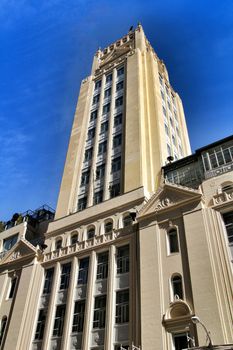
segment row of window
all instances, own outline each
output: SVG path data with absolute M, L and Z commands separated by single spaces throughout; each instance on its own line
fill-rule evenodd
M 116 264 L 117 274 L 120 274 L 129 272 L 129 247 L 128 245 L 119 247 L 118 246 L 116 256 Z M 108 276 L 108 259 L 109 253 L 105 252 L 97 255 L 97 265 L 96 278 L 97 280 L 102 279 L 106 279 Z M 77 282 L 77 285 L 87 284 L 89 264 L 89 257 L 87 257 L 79 260 L 79 270 Z M 68 288 L 70 279 L 71 267 L 71 263 L 62 264 L 61 268 L 60 283 L 59 290 L 64 290 Z M 49 294 L 51 291 L 53 279 L 54 272 L 54 268 L 46 270 L 43 294 Z
M 116 293 L 115 324 L 121 324 L 129 322 L 129 290 L 128 289 L 124 290 L 116 291 Z M 93 329 L 97 328 L 100 329 L 105 327 L 106 317 L 106 295 L 95 296 L 94 306 L 93 321 Z M 75 301 L 74 308 L 72 328 L 72 333 L 79 333 L 83 332 L 84 321 L 85 313 L 85 308 L 86 300 Z M 57 306 L 55 315 L 53 331 L 53 336 L 59 337 L 62 336 L 63 329 L 65 318 L 66 309 L 66 305 L 62 304 Z M 35 335 L 35 340 L 42 340 L 43 338 L 46 320 L 47 313 L 47 309 L 41 309 L 39 312 L 37 325 Z
M 231 147 L 216 147 L 216 149 L 208 150 L 210 151 L 206 152 L 202 155 L 203 163 L 205 171 L 209 171 L 210 170 L 221 166 L 233 162 L 233 146 L 229 146 Z
M 109 111 L 110 113 L 110 106 L 111 106 L 110 102 L 108 103 L 104 105 L 103 104 L 102 114 L 104 115 L 108 113 Z M 115 108 L 117 108 L 123 105 L 123 96 L 119 96 L 121 97 L 116 98 L 115 103 Z M 98 103 L 100 99 L 100 94 L 93 96 L 93 102 L 92 104 L 94 105 Z
M 108 84 L 106 83 L 111 83 L 112 81 L 112 73 L 111 73 L 105 76 L 105 83 Z M 102 84 L 102 80 L 97 80 L 95 83 L 95 90 L 97 90 L 101 88 Z M 117 69 L 117 77 L 122 77 L 120 76 L 124 75 L 124 67 L 120 67 L 122 68 Z

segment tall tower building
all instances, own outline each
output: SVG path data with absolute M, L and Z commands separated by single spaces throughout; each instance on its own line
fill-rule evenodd
M 103 50 L 98 50 L 94 57 L 91 75 L 82 81 L 65 167 L 56 213 L 56 219 L 81 210 L 143 186 L 145 193 L 150 194 L 159 187 L 161 166 L 166 164 L 168 155 L 176 160 L 190 154 L 190 147 L 183 108 L 181 99 L 171 86 L 166 66 L 158 57 L 151 46 L 144 33 L 142 26 L 138 25 L 136 29 Z
M 91 75 L 82 81 L 55 217 L 52 209 L 46 206 L 20 215 L 14 215 L 10 221 L 0 225 L 0 350 L 181 350 L 189 348 L 196 350 L 233 350 L 233 311 L 232 306 L 233 284 L 232 262 L 233 252 L 233 136 L 204 147 L 191 155 L 182 102 L 171 86 L 164 63 L 157 57 L 140 26 L 102 51 L 98 50 L 94 58 Z

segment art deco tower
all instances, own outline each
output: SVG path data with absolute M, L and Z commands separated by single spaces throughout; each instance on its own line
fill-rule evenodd
M 190 146 L 181 99 L 170 84 L 167 70 L 164 64 L 158 57 L 151 46 L 144 33 L 140 24 L 135 31 L 131 31 L 125 36 L 103 50 L 98 50 L 94 57 L 91 75 L 82 81 L 78 102 L 71 134 L 69 147 L 57 207 L 56 218 L 62 217 L 143 186 L 145 193 L 151 193 L 158 188 L 161 166 L 165 165 L 168 156 L 173 156 L 175 160 L 190 154 Z

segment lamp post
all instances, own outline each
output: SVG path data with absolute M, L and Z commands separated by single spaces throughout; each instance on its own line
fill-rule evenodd
M 212 341 L 210 335 L 210 333 L 205 326 L 201 321 L 199 317 L 195 316 L 194 316 L 192 317 L 191 318 L 192 322 L 195 324 L 200 324 L 203 328 L 206 334 L 207 338 L 209 341 L 208 347 L 212 347 L 213 346 Z

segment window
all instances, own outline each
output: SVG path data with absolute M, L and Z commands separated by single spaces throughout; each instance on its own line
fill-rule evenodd
M 104 232 L 107 233 L 112 231 L 113 229 L 113 222 L 111 221 L 109 221 L 105 223 L 104 228 Z
M 173 341 L 175 349 L 176 350 L 178 350 L 187 349 L 189 346 L 187 338 L 187 334 L 176 334 L 178 335 L 173 335 Z
M 168 241 L 169 249 L 169 253 L 174 253 L 179 252 L 178 238 L 177 231 L 176 229 L 171 229 L 168 233 Z
M 111 95 L 111 88 L 109 88 L 105 90 L 104 93 L 104 98 L 110 97 Z
M 121 168 L 121 157 L 118 157 L 112 160 L 112 173 L 115 172 L 119 171 Z
M 167 144 L 167 150 L 168 156 L 171 156 L 171 148 L 169 144 Z
M 3 240 L 3 251 L 7 251 L 11 249 L 16 243 L 18 238 L 18 234 L 14 235 L 13 235 Z
M 182 280 L 181 276 L 177 275 L 175 277 L 174 275 L 171 279 L 172 288 L 173 296 L 174 300 L 177 296 L 179 299 L 183 299 L 183 295 Z
M 159 80 L 161 85 L 163 85 L 163 79 L 161 75 L 159 73 Z
M 170 124 L 173 128 L 174 126 L 174 124 L 172 118 L 170 116 Z
M 93 204 L 96 205 L 102 202 L 103 200 L 103 191 L 101 190 L 102 191 L 95 192 L 94 195 L 93 200 Z
M 93 152 L 93 148 L 92 148 L 85 150 L 84 161 L 85 162 L 86 162 L 92 159 Z
M 165 131 L 168 136 L 169 136 L 169 132 L 168 127 L 165 123 L 164 125 L 165 127 Z
M 110 185 L 109 189 L 110 191 L 110 198 L 113 198 L 119 195 L 120 193 L 120 183 L 118 183 Z
M 90 121 L 92 121 L 96 119 L 97 119 L 98 111 L 99 110 L 94 110 L 96 111 L 92 111 L 90 117 Z
M 108 276 L 108 252 L 103 252 L 105 253 L 98 254 L 97 267 L 97 280 L 100 279 L 106 279 Z
M 77 301 L 75 302 L 74 313 L 73 319 L 72 332 L 83 332 L 83 328 L 85 311 L 85 300 L 80 300 L 82 301 Z
M 87 239 L 90 239 L 94 237 L 95 235 L 95 227 L 92 227 L 88 229 L 87 234 Z
M 102 123 L 101 126 L 100 133 L 103 133 L 108 131 L 109 123 L 107 120 L 106 122 Z
M 58 305 L 56 311 L 54 326 L 53 332 L 53 336 L 62 336 L 64 322 L 65 314 L 66 305 Z
M 167 113 L 165 107 L 164 106 L 162 107 L 164 116 L 167 116 Z
M 170 111 L 171 109 L 171 105 L 169 101 L 167 101 L 168 107 Z
M 175 135 L 172 135 L 172 139 L 173 145 L 177 146 L 176 145 L 176 140 L 174 136 Z
M 122 67 L 118 69 L 117 72 L 117 77 L 118 77 L 124 74 L 124 67 Z
M 54 268 L 50 268 L 45 271 L 45 279 L 44 283 L 43 294 L 49 294 L 51 292 L 52 284 L 53 280 Z
M 114 350 L 129 350 L 129 348 L 130 350 L 129 345 L 121 344 L 116 345 L 114 346 Z
M 76 234 L 72 234 L 71 239 L 71 245 L 73 245 L 77 243 L 78 243 L 78 233 L 74 233 Z
M 62 265 L 62 269 L 60 281 L 60 290 L 63 290 L 68 288 L 69 284 L 70 275 L 71 267 L 71 263 L 66 264 Z
M 115 108 L 119 107 L 123 105 L 123 96 L 119 97 L 115 100 Z
M 88 257 L 81 259 L 79 263 L 79 268 L 78 281 L 78 285 L 87 284 L 88 274 L 89 261 L 89 257 Z
M 100 94 L 99 94 L 93 97 L 93 105 L 99 102 L 100 98 Z
M 57 241 L 56 239 L 55 248 L 56 250 L 60 249 L 62 246 L 62 239 L 58 239 Z
M 118 291 L 116 294 L 116 323 L 119 324 L 129 322 L 129 290 L 127 289 L 128 290 Z
M 103 164 L 99 166 L 96 168 L 96 180 L 103 178 L 105 174 L 105 164 Z
M 110 74 L 106 76 L 106 83 L 108 83 L 112 81 L 112 74 Z
M 98 154 L 102 154 L 106 152 L 107 148 L 107 141 L 103 141 L 105 142 L 100 143 L 98 149 Z
M 122 113 L 117 115 L 116 115 L 114 119 L 114 125 L 115 127 L 122 124 Z
M 117 248 L 117 274 L 120 274 L 129 272 L 129 245 L 125 245 L 127 246 L 124 246 Z
M 78 201 L 78 206 L 77 210 L 80 211 L 85 209 L 87 205 L 87 197 L 82 197 L 84 198 L 80 198 Z
M 165 84 L 165 87 L 167 95 L 169 95 L 169 89 Z
M 81 178 L 81 186 L 87 185 L 89 182 L 90 174 L 90 170 L 83 172 Z
M 8 317 L 4 316 L 1 321 L 0 337 L 0 345 L 1 345 L 5 332 L 6 327 L 7 323 L 7 318 Z
M 37 324 L 35 335 L 35 340 L 42 340 L 43 338 L 45 326 L 47 311 L 47 309 L 41 309 L 40 311 L 39 309 L 39 314 Z
M 233 242 L 233 212 L 231 212 L 229 213 L 223 214 L 223 217 L 227 233 L 228 240 L 231 245 Z
M 165 100 L 165 96 L 163 91 L 161 89 L 160 93 L 161 91 L 161 96 L 163 100 Z
M 124 82 L 122 81 L 118 83 L 117 83 L 116 87 L 116 91 L 118 91 L 122 90 L 124 86 Z
M 122 135 L 120 134 L 115 136 L 114 135 L 113 142 L 113 146 L 114 148 L 120 146 L 122 142 Z
M 101 87 L 101 80 L 97 81 L 95 83 L 95 90 L 96 90 Z
M 104 328 L 105 326 L 106 305 L 106 296 L 99 296 L 95 298 L 94 311 L 93 328 Z
M 108 113 L 109 111 L 110 113 L 110 103 L 109 103 L 103 106 L 103 113 L 102 111 L 103 115 Z
M 89 129 L 88 132 L 87 136 L 87 140 L 90 140 L 94 138 L 95 136 L 95 128 L 91 128 L 93 129 Z
M 8 298 L 11 299 L 13 298 L 16 287 L 17 281 L 17 277 L 13 277 L 12 279 L 11 277 L 11 284 Z
M 131 216 L 130 215 L 126 215 L 123 219 L 123 227 L 126 227 L 132 225 L 133 221 Z
M 178 128 L 176 126 L 176 132 L 179 137 L 180 137 L 180 132 Z

